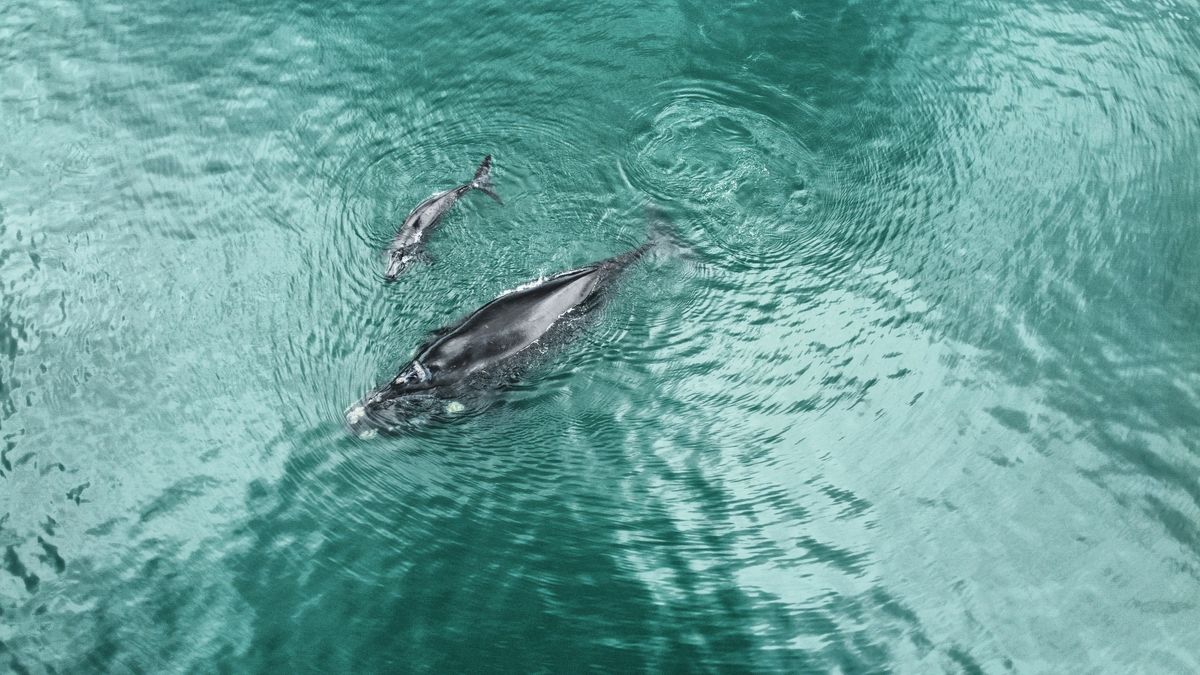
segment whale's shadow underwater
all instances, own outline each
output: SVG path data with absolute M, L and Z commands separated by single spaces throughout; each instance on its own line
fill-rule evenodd
M 378 433 L 400 433 L 416 424 L 445 420 L 494 398 L 497 392 L 516 381 L 549 350 L 564 345 L 582 332 L 611 295 L 615 286 L 629 268 L 664 240 L 663 234 L 655 234 L 647 243 L 624 253 L 517 287 L 504 293 L 457 322 L 431 333 L 396 377 L 374 389 L 345 411 L 345 422 L 352 433 L 366 439 Z

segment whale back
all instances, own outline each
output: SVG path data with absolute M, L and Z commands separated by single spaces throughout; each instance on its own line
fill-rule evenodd
M 454 382 L 506 360 L 532 345 L 548 333 L 565 314 L 577 308 L 589 308 L 601 289 L 605 266 L 601 263 L 563 272 L 531 287 L 517 290 L 500 296 L 477 310 L 422 349 L 415 359 L 430 371 L 435 386 Z

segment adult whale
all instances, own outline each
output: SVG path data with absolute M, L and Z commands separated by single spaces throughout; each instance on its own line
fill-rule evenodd
M 410 212 L 397 232 L 387 250 L 387 263 L 384 277 L 389 281 L 393 281 L 407 266 L 420 257 L 426 236 L 440 221 L 442 217 L 454 204 L 462 196 L 473 189 L 482 191 L 500 203 L 501 199 L 493 190 L 491 178 L 492 159 L 491 155 L 486 155 L 471 182 L 434 194 L 420 203 Z
M 350 431 L 361 437 L 371 437 L 378 431 L 398 431 L 414 421 L 440 417 L 464 410 L 464 405 L 515 380 L 545 350 L 538 348 L 562 343 L 574 336 L 606 301 L 614 284 L 626 269 L 654 247 L 659 238 L 652 238 L 649 242 L 617 256 L 563 272 L 504 293 L 452 325 L 434 331 L 415 352 L 415 357 L 391 380 L 375 389 L 345 411 L 345 420 Z

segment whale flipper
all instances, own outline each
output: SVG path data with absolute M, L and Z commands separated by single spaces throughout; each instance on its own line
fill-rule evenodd
M 502 205 L 503 203 L 499 195 L 493 189 L 493 184 L 491 178 L 492 159 L 491 155 L 487 155 L 483 160 L 469 186 L 470 188 L 480 190 Z

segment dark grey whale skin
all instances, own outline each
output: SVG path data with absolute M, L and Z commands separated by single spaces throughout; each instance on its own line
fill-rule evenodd
M 546 279 L 505 293 L 477 309 L 457 323 L 433 332 L 408 364 L 392 380 L 374 389 L 344 413 L 349 431 L 362 437 L 373 431 L 395 432 L 409 422 L 445 417 L 448 404 L 462 406 L 461 399 L 468 403 L 518 378 L 535 356 L 536 346 L 566 342 L 587 322 L 582 321 L 601 307 L 622 272 L 652 249 L 653 241 L 617 256 L 553 275 Z

